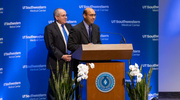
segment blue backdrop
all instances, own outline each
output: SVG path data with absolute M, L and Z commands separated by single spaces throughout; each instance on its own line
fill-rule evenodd
M 143 66 L 143 71 L 147 73 L 152 65 L 153 67 L 153 71 L 150 85 L 153 87 L 149 95 L 149 99 L 158 96 L 158 7 L 158 0 L 90 0 L 37 0 L 0 0 L 0 100 L 14 100 L 14 98 L 17 100 L 39 100 L 46 99 L 46 95 L 48 84 L 49 72 L 46 68 L 46 62 L 47 52 L 43 38 L 45 26 L 53 22 L 53 11 L 57 8 L 62 8 L 66 10 L 68 15 L 68 20 L 66 21 L 73 26 L 79 23 L 83 20 L 82 14 L 84 9 L 88 7 L 92 7 L 96 12 L 97 16 L 95 22 L 95 24 L 99 25 L 101 33 L 101 39 L 103 44 L 119 44 L 122 38 L 120 35 L 116 34 L 103 33 L 103 32 L 120 33 L 126 38 L 126 43 L 133 43 L 133 49 L 132 64 L 137 63 Z M 126 67 L 126 72 L 129 70 L 128 61 L 125 61 Z M 129 100 L 127 92 L 126 93 L 125 100 Z M 126 73 L 126 77 L 125 81 L 130 81 Z

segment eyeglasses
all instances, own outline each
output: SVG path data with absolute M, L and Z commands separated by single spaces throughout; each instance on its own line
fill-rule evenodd
M 95 17 L 98 15 L 94 14 L 87 14 L 92 17 L 94 16 Z
M 65 14 L 63 15 L 59 15 L 62 17 L 67 17 L 69 15 Z

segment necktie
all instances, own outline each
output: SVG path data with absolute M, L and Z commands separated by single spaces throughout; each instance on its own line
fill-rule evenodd
M 89 25 L 89 39 L 91 43 L 92 41 L 92 25 Z
M 64 25 L 62 25 L 64 35 L 66 42 L 66 49 L 67 47 L 68 37 L 68 36 L 65 30 Z M 67 53 L 70 54 L 70 51 L 67 49 Z

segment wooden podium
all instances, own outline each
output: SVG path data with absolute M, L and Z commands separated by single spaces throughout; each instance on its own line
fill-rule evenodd
M 90 68 L 89 70 L 87 82 L 87 100 L 125 100 L 125 86 L 124 82 L 125 76 L 125 63 L 123 62 L 111 62 L 111 60 L 122 60 L 131 59 L 133 50 L 132 44 L 96 44 L 92 45 L 83 45 L 76 50 L 72 55 L 73 58 L 76 59 L 80 60 L 84 62 L 92 62 L 95 64 L 95 68 L 93 69 Z

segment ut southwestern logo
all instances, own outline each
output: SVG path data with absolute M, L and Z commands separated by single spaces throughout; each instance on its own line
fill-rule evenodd
M 115 84 L 115 79 L 112 74 L 111 74 L 107 72 L 102 72 L 104 73 L 99 74 L 96 79 L 96 86 L 98 90 L 105 93 L 109 92 L 114 88 Z
M 0 14 L 3 14 L 3 9 L 5 8 L 0 8 Z

